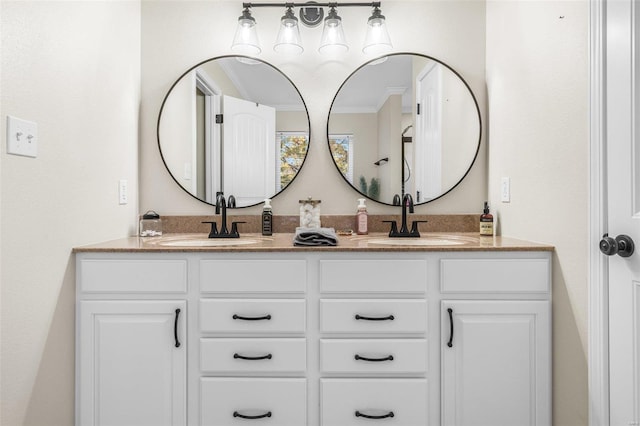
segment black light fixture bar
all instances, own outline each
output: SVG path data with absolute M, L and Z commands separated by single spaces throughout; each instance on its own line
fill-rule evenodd
M 350 2 L 344 3 L 332 2 L 318 3 L 314 2 L 298 3 L 293 2 L 271 3 L 257 3 L 243 2 L 243 8 L 266 7 L 335 7 L 380 7 L 381 3 L 380 0 L 376 2 L 370 2 L 366 3 L 356 2 Z

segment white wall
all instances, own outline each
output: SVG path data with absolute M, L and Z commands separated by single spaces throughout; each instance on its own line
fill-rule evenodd
M 401 178 L 402 154 L 402 147 L 399 142 L 402 131 L 401 123 L 402 115 L 402 99 L 401 95 L 390 95 L 377 113 L 378 155 L 378 159 L 387 158 L 389 161 L 378 166 L 378 176 L 380 187 L 380 193 L 379 200 L 391 204 L 395 194 L 401 195 Z
M 553 265 L 553 298 L 554 426 L 587 425 L 587 316 L 588 146 L 588 17 L 589 3 L 585 1 L 488 1 L 487 6 L 487 79 L 490 117 L 489 182 L 492 206 L 499 215 L 501 234 L 553 244 L 556 248 Z M 511 178 L 511 203 L 500 203 L 500 179 L 503 175 Z
M 172 83 L 188 68 L 204 59 L 227 54 L 240 9 L 238 1 L 182 1 L 14 2 L 2 0 L 1 135 L 4 131 L 6 113 L 39 122 L 40 154 L 37 159 L 7 156 L 3 143 L 0 166 L 1 323 L 1 425 L 68 425 L 73 423 L 74 327 L 74 268 L 70 247 L 135 233 L 138 123 L 140 116 L 140 210 L 155 209 L 162 214 L 211 214 L 211 207 L 194 200 L 177 187 L 161 163 L 155 133 L 160 103 Z M 586 281 L 587 143 L 587 2 L 497 1 L 484 1 L 445 1 L 385 0 L 383 7 L 396 51 L 419 52 L 439 58 L 461 73 L 477 96 L 486 123 L 483 105 L 490 103 L 491 137 L 489 187 L 503 234 L 548 242 L 557 247 L 554 263 L 554 426 L 586 425 Z M 323 213 L 353 213 L 357 196 L 337 174 L 326 145 L 326 119 L 333 96 L 344 79 L 367 58 L 359 51 L 368 10 L 354 8 L 341 11 L 352 50 L 344 57 L 330 61 L 315 52 L 321 29 L 301 29 L 307 48 L 303 56 L 288 60 L 270 50 L 282 11 L 273 8 L 256 11 L 264 51 L 262 58 L 278 67 L 296 83 L 310 110 L 312 140 L 309 157 L 299 178 L 274 202 L 275 212 L 295 214 L 299 200 L 310 195 L 323 200 Z M 487 194 L 486 143 L 483 148 L 468 178 L 447 197 L 417 209 L 421 213 L 478 213 Z M 500 205 L 498 197 L 500 176 L 512 177 L 512 203 Z M 117 180 L 129 179 L 130 204 L 117 205 Z M 396 210 L 369 202 L 371 214 Z M 485 94 L 485 53 L 489 98 Z
M 379 168 L 373 164 L 381 158 L 378 152 L 377 113 L 342 113 L 331 115 L 330 127 L 330 133 L 335 134 L 353 134 L 353 150 L 351 154 L 353 158 L 353 183 L 358 189 L 360 188 L 359 179 L 363 175 L 369 185 L 371 178 L 378 177 Z
M 137 154 L 140 71 L 140 3 L 136 1 L 57 2 L 2 1 L 1 23 L 1 113 L 2 133 L 0 234 L 1 266 L 1 425 L 6 426 L 30 425 L 49 426 L 72 426 L 74 419 L 74 315 L 75 291 L 72 247 L 135 233 L 137 210 Z M 38 122 L 39 154 L 36 159 L 6 155 L 5 124 L 7 114 Z M 127 179 L 129 184 L 129 205 L 119 206 L 117 192 L 119 179 Z
M 164 167 L 157 149 L 156 132 L 157 115 L 163 98 L 173 82 L 189 67 L 206 59 L 232 53 L 230 46 L 242 5 L 236 1 L 146 1 L 142 2 L 142 74 L 140 210 L 154 209 L 161 214 L 211 214 L 212 207 L 191 198 L 175 184 Z M 311 121 L 311 144 L 307 160 L 298 178 L 280 195 L 273 200 L 274 214 L 298 214 L 298 200 L 311 196 L 322 201 L 322 214 L 346 214 L 355 212 L 356 200 L 359 195 L 346 184 L 333 164 L 327 144 L 326 122 L 333 97 L 344 80 L 360 65 L 370 59 L 361 52 L 367 19 L 371 11 L 367 8 L 340 8 L 350 51 L 346 56 L 328 58 L 316 52 L 322 28 L 301 28 L 305 51 L 301 56 L 287 57 L 273 52 L 272 48 L 283 11 L 277 8 L 256 8 L 253 13 L 257 21 L 263 50 L 261 58 L 279 68 L 296 84 L 308 107 Z M 406 51 L 426 54 L 438 58 L 456 69 L 470 85 L 481 105 L 485 105 L 485 2 L 480 0 L 448 1 L 386 0 L 382 7 L 396 52 Z M 418 213 L 479 213 L 487 196 L 486 179 L 486 151 L 484 146 L 468 178 L 454 191 L 436 202 L 420 207 Z M 398 209 L 369 202 L 369 213 L 397 213 Z M 260 213 L 259 206 L 239 211 L 244 214 Z

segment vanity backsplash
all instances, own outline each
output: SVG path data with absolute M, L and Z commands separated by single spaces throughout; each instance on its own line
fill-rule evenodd
M 478 215 L 472 214 L 446 215 L 429 215 L 411 214 L 412 219 L 428 221 L 420 225 L 420 231 L 425 232 L 478 232 Z M 220 221 L 220 216 L 162 216 L 164 233 L 205 233 L 209 232 L 210 225 L 202 222 L 211 221 Z M 337 230 L 356 230 L 355 215 L 327 215 L 321 217 L 321 223 L 323 227 L 331 227 Z M 273 215 L 273 233 L 293 233 L 299 225 L 299 216 L 290 215 Z M 239 225 L 239 233 L 261 233 L 261 217 L 257 215 L 234 215 L 232 220 L 247 222 Z M 399 215 L 369 215 L 368 225 L 370 232 L 389 232 L 389 224 L 383 221 L 399 220 Z

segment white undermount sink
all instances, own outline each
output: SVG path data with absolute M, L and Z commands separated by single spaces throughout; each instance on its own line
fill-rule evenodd
M 415 238 L 382 238 L 367 240 L 367 244 L 378 245 L 407 246 L 447 246 L 477 243 L 477 240 L 472 237 L 459 236 L 455 235 L 443 235 L 439 236 L 430 236 Z
M 150 243 L 156 245 L 167 247 L 221 247 L 240 246 L 256 244 L 262 241 L 260 239 L 248 238 L 209 238 L 199 235 L 197 236 L 183 236 L 161 237 L 156 240 L 148 241 Z

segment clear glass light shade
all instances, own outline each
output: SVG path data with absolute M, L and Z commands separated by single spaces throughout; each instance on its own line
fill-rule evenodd
M 301 54 L 303 51 L 298 23 L 298 19 L 294 15 L 290 8 L 281 20 L 281 24 L 274 47 L 274 51 L 287 54 Z
M 322 36 L 320 45 L 319 52 L 323 54 L 333 54 L 342 53 L 348 51 L 348 47 L 344 33 L 341 18 L 332 10 L 327 18 L 325 18 Z
M 363 53 L 376 55 L 386 53 L 392 49 L 391 41 L 387 29 L 385 20 L 383 16 L 375 16 L 374 12 L 374 16 L 370 17 L 368 21 L 366 35 L 363 49 Z
M 261 50 L 256 28 L 256 23 L 254 19 L 250 17 L 248 18 L 242 16 L 238 19 L 238 23 L 233 42 L 231 47 L 233 51 L 240 54 L 253 55 L 260 54 Z

